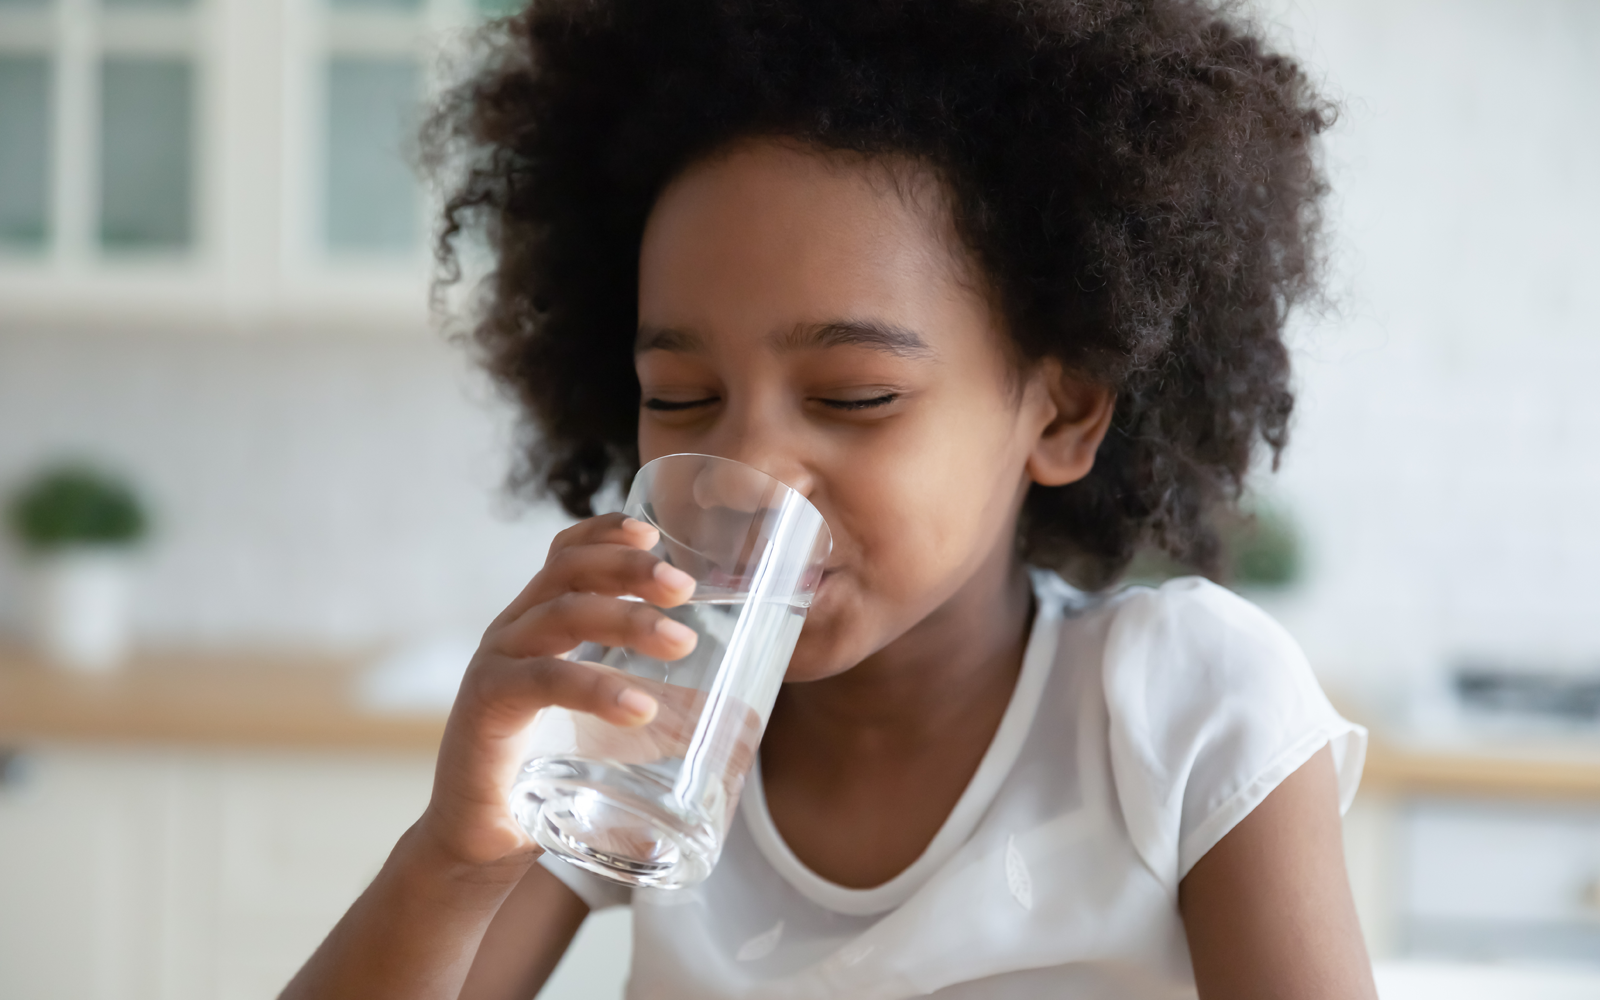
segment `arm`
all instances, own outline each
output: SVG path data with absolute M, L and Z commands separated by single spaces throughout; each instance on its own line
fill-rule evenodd
M 382 869 L 289 984 L 279 1000 L 382 997 L 455 998 L 489 924 L 528 866 L 526 858 L 490 866 L 467 865 L 442 853 L 419 822 L 404 834 Z
M 1286 779 L 1195 865 L 1179 886 L 1179 900 L 1200 997 L 1204 1000 L 1376 1000 L 1375 988 L 1344 865 L 1336 778 L 1330 750 L 1325 747 Z
M 509 865 L 497 873 L 464 872 L 415 855 L 424 852 L 415 829 L 406 833 L 382 871 L 287 988 L 283 998 L 330 995 L 346 998 L 413 995 L 458 997 L 462 1000 L 529 1000 L 538 992 L 565 952 L 588 912 L 586 904 L 539 864 L 528 865 L 519 881 L 509 881 L 518 866 Z
M 536 983 L 552 968 L 583 918 L 583 903 L 546 873 L 527 878 L 539 850 L 513 818 L 506 802 L 525 748 L 524 730 L 540 708 L 561 706 L 589 713 L 620 726 L 641 726 L 654 716 L 658 705 L 625 675 L 561 657 L 584 640 L 629 647 L 668 661 L 687 654 L 696 636 L 657 610 L 679 604 L 691 594 L 695 581 L 646 552 L 658 537 L 654 529 L 615 514 L 582 521 L 558 536 L 545 567 L 490 626 L 463 679 L 441 742 L 431 800 L 417 823 L 403 835 L 382 870 L 287 987 L 281 1000 L 457 1000 L 486 935 L 500 943 L 508 932 L 494 930 L 493 921 L 507 899 L 514 899 L 507 926 L 520 914 L 538 940 L 523 942 L 525 965 L 508 971 L 486 955 L 484 985 Z
M 564 954 L 589 911 L 581 899 L 541 865 L 534 864 L 503 903 L 482 938 L 459 1000 L 529 1000 L 539 991 Z

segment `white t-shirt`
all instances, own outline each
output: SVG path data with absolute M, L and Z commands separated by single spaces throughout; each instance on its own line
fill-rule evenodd
M 594 908 L 632 903 L 634 932 L 629 1000 L 713 1000 L 717 998 L 893 998 L 932 995 L 949 1000 L 1003 1000 L 1063 995 L 1085 1000 L 1193 997 L 1193 974 L 1176 902 L 1178 883 L 1196 862 L 1280 783 L 1324 745 L 1332 744 L 1343 810 L 1356 793 L 1367 733 L 1333 711 L 1294 640 L 1262 611 L 1226 590 L 1196 577 L 1097 597 L 1078 592 L 1050 573 L 1033 572 L 1038 608 L 1016 687 L 995 736 L 971 782 L 925 852 L 891 882 L 866 890 L 841 887 L 812 873 L 787 849 L 767 810 L 758 769 L 750 775 L 722 857 L 709 879 L 690 888 L 629 890 L 549 857 L 542 861 Z

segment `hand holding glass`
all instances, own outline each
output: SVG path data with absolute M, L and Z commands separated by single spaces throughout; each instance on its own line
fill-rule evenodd
M 512 792 L 511 807 L 520 824 L 542 847 L 581 867 L 632 886 L 676 887 L 702 880 L 716 863 L 746 776 L 831 549 L 831 534 L 814 506 L 796 491 L 750 466 L 709 455 L 679 454 L 656 459 L 638 471 L 623 512 L 658 529 L 661 537 L 651 552 L 696 579 L 691 600 L 665 613 L 698 633 L 695 650 L 680 660 L 665 662 L 622 647 L 582 646 L 572 655 L 630 675 L 634 685 L 655 696 L 660 710 L 649 724 L 631 729 L 558 706 L 541 710 L 530 733 L 530 755 Z

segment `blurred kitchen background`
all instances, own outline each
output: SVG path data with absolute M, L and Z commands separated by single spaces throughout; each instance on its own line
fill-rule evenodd
M 366 882 L 426 800 L 441 717 L 477 634 L 537 568 L 564 515 L 501 491 L 515 435 L 508 408 L 429 317 L 429 196 L 406 165 L 422 104 L 499 0 L 0 0 L 0 489 L 11 515 L 0 553 L 0 998 L 271 998 Z M 1340 706 L 1375 732 L 1367 779 L 1346 826 L 1352 876 L 1385 998 L 1600 997 L 1600 445 L 1600 128 L 1600 5 L 1586 0 L 1272 0 L 1259 15 L 1343 109 L 1325 149 L 1333 183 L 1330 303 L 1296 320 L 1300 405 L 1283 471 L 1259 482 L 1260 522 L 1235 582 L 1292 628 Z M 545 996 L 617 997 L 625 970 L 626 916 L 595 917 Z

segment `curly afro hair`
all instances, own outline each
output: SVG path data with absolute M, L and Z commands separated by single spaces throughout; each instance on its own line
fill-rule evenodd
M 1065 487 L 1034 486 L 1026 497 L 1018 543 L 1029 562 L 1057 567 L 1087 586 L 1107 585 L 1147 546 L 1201 569 L 1217 563 L 1216 515 L 1234 506 L 1260 441 L 1278 460 L 1294 401 L 1282 331 L 1290 306 L 1315 291 L 1322 179 L 1314 139 L 1334 117 L 1294 61 L 1272 52 L 1235 17 L 1195 0 L 537 0 L 529 10 L 491 26 L 487 59 L 436 108 L 425 139 L 433 164 L 454 166 L 436 250 L 446 283 L 460 277 L 457 243 L 464 230 L 482 231 L 495 258 L 472 334 L 490 372 L 517 396 L 526 416 L 523 463 L 514 479 L 552 492 L 572 515 L 585 516 L 606 481 L 637 469 L 634 357 L 639 239 L 658 192 L 687 165 L 741 139 L 767 135 L 872 157 L 912 157 L 946 183 L 957 233 L 982 269 L 1023 364 L 1050 357 L 1116 391 L 1113 423 L 1088 477 Z

